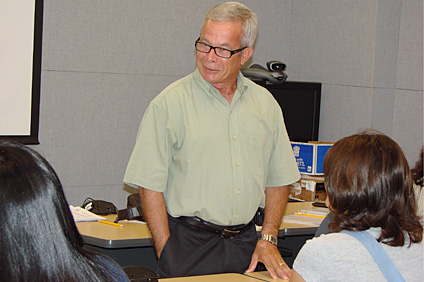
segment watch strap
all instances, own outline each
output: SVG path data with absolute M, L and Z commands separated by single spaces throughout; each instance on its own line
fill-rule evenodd
M 262 234 L 258 236 L 258 239 L 261 240 L 267 241 L 271 243 L 276 246 L 277 246 L 278 243 L 278 239 L 274 236 L 270 234 Z

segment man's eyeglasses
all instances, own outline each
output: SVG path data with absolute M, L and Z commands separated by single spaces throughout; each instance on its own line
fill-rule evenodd
M 236 50 L 231 50 L 224 48 L 219 47 L 215 47 L 205 43 L 199 42 L 200 38 L 198 38 L 195 42 L 195 47 L 197 51 L 204 53 L 208 53 L 213 49 L 216 55 L 223 58 L 231 58 L 231 56 L 239 52 L 243 51 L 243 50 L 248 47 L 244 47 Z

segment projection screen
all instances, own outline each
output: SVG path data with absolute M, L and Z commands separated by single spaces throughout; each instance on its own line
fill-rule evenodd
M 43 7 L 43 0 L 0 0 L 0 34 L 1 38 L 0 51 L 0 139 L 11 139 L 26 144 L 38 144 L 39 107 L 40 101 L 41 55 Z

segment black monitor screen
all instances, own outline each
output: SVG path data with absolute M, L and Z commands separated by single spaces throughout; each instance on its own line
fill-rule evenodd
M 273 95 L 282 109 L 286 126 L 290 140 L 299 142 L 318 141 L 318 136 L 320 112 L 321 88 L 321 83 L 309 82 L 297 82 L 287 81 L 278 85 L 270 84 L 260 81 L 254 81 L 258 84 L 268 89 Z

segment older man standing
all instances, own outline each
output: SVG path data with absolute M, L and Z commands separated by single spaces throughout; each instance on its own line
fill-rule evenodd
M 195 43 L 197 69 L 191 74 L 171 84 L 154 99 L 147 109 L 140 126 L 136 144 L 128 165 L 124 180 L 128 185 L 139 188 L 144 213 L 153 237 L 159 261 L 159 274 L 163 277 L 169 277 L 229 272 L 252 272 L 259 261 L 263 263 L 273 277 L 290 277 L 290 270 L 284 262 L 276 246 L 279 227 L 289 193 L 288 185 L 299 180 L 299 174 L 285 127 L 280 107 L 268 91 L 245 78 L 240 71 L 241 66 L 251 57 L 256 36 L 257 25 L 256 16 L 244 5 L 233 1 L 214 6 L 205 16 L 199 37 Z M 252 220 L 259 207 L 265 207 L 265 216 L 259 241 Z

